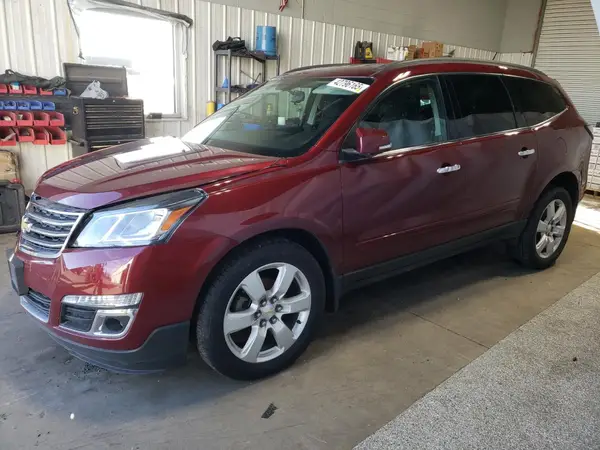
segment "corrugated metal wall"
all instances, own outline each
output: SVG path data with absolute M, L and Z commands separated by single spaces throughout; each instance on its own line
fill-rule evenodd
M 223 79 L 215 80 L 213 55 L 211 45 L 217 39 L 221 40 L 231 36 L 241 36 L 253 49 L 256 25 L 272 25 L 278 28 L 278 43 L 282 72 L 304 65 L 346 62 L 352 53 L 354 44 L 358 40 L 372 41 L 376 55 L 384 56 L 388 45 L 401 45 L 420 44 L 423 40 L 337 25 L 333 25 L 197 0 L 141 0 L 134 2 L 142 5 L 185 14 L 194 19 L 194 25 L 189 32 L 187 88 L 188 106 L 188 120 L 172 120 L 150 121 L 146 124 L 148 136 L 168 135 L 181 136 L 205 116 L 205 103 L 214 99 L 213 86 Z M 0 69 L 9 68 L 20 72 L 50 77 L 62 73 L 62 62 L 78 62 L 78 49 L 75 32 L 69 15 L 66 0 L 0 0 Z M 22 164 L 26 185 L 31 185 L 45 169 L 57 164 L 71 155 L 69 148 L 39 147 L 28 144 L 21 146 Z M 445 52 L 455 50 L 456 57 L 487 59 L 531 65 L 531 53 L 502 54 L 480 49 L 445 45 Z M 242 71 L 253 77 L 257 76 L 261 66 L 250 60 L 234 61 L 231 84 L 246 84 L 251 81 Z M 269 62 L 268 76 L 275 75 L 275 64 Z M 160 54 L 156 61 L 160 64 Z
M 590 0 L 548 0 L 542 26 L 535 66 L 560 82 L 573 101 L 581 115 L 590 123 L 594 124 L 600 121 L 600 37 L 593 9 Z
M 220 69 L 221 78 L 215 81 L 211 44 L 218 39 L 222 40 L 230 36 L 241 36 L 252 47 L 254 46 L 256 26 L 263 25 L 276 26 L 278 31 L 278 49 L 281 56 L 281 72 L 307 65 L 347 62 L 353 51 L 354 45 L 357 40 L 373 41 L 375 55 L 384 56 L 388 45 L 406 46 L 413 44 L 420 45 L 424 40 L 381 33 L 374 31 L 329 24 L 261 12 L 237 7 L 221 5 L 202 1 L 188 2 L 180 0 L 179 4 L 189 6 L 188 10 L 179 9 L 179 12 L 186 13 L 195 19 L 194 28 L 191 32 L 190 59 L 189 67 L 190 81 L 194 79 L 195 96 L 189 85 L 189 121 L 178 123 L 161 122 L 149 124 L 148 129 L 157 135 L 164 134 L 178 135 L 185 132 L 204 117 L 205 103 L 214 99 L 213 85 L 222 83 L 224 74 L 224 66 Z M 532 55 L 528 53 L 502 54 L 479 49 L 446 45 L 445 52 L 454 50 L 456 57 L 487 59 L 530 65 Z M 239 60 L 234 62 L 231 84 L 246 84 L 251 81 L 242 71 L 253 77 L 257 76 L 261 66 L 250 60 Z M 268 77 L 275 75 L 275 63 L 268 62 Z

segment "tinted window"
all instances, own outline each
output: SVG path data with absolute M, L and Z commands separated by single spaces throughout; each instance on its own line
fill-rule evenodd
M 464 138 L 489 134 L 516 128 L 515 118 L 511 102 L 505 87 L 498 76 L 488 75 L 447 75 L 446 80 L 453 89 L 457 105 L 454 109 L 455 117 L 453 123 L 457 137 Z
M 532 126 L 544 121 L 564 110 L 566 105 L 562 96 L 555 87 L 545 83 L 529 79 L 512 77 L 504 77 L 503 80 L 509 91 L 513 101 L 516 111 L 521 115 L 524 122 L 521 126 L 527 125 Z
M 446 140 L 446 126 L 441 95 L 436 78 L 421 78 L 413 81 L 407 81 L 382 96 L 357 125 L 358 127 L 367 128 L 383 129 L 388 133 L 393 149 L 397 149 L 425 145 Z M 352 132 L 349 139 L 354 140 Z

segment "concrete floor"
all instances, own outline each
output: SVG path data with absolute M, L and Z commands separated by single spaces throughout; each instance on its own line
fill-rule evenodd
M 510 335 L 406 410 L 401 415 L 358 446 L 356 450 L 439 449 L 577 449 L 586 450 L 600 447 L 600 355 L 598 351 L 600 312 L 600 274 L 598 274 Z
M 57 449 L 299 449 L 336 449 L 351 448 L 510 333 L 600 271 L 600 235 L 595 230 L 575 227 L 567 247 L 555 267 L 541 273 L 528 272 L 511 262 L 500 245 L 471 252 L 353 293 L 344 298 L 340 313 L 327 317 L 322 333 L 296 365 L 280 375 L 251 384 L 231 381 L 214 374 L 193 354 L 188 366 L 159 375 L 129 376 L 112 374 L 75 360 L 56 344 L 20 309 L 16 296 L 10 289 L 6 267 L 0 261 L 0 449 L 5 450 L 34 448 Z M 260 418 L 271 402 L 278 408 L 270 419 Z M 9 247 L 13 241 L 7 236 L 0 238 L 0 247 Z

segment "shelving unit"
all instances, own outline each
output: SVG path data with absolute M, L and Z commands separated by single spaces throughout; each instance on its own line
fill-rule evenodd
M 215 83 L 218 83 L 215 87 L 215 101 L 219 104 L 218 97 L 219 93 L 226 93 L 226 103 L 231 102 L 231 94 L 243 94 L 249 91 L 249 88 L 231 86 L 232 78 L 232 58 L 240 58 L 253 59 L 258 63 L 262 65 L 261 82 L 265 82 L 266 66 L 268 61 L 276 61 L 276 74 L 279 75 L 280 71 L 280 59 L 279 55 L 275 56 L 271 56 L 265 55 L 265 60 L 261 62 L 247 53 L 238 52 L 230 50 L 218 50 L 214 52 L 215 58 Z M 225 88 L 221 86 L 224 77 L 219 77 L 219 57 L 226 57 L 226 75 L 229 82 L 229 87 Z

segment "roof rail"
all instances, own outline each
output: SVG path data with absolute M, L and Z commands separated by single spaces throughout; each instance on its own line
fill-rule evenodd
M 333 64 L 327 64 L 313 65 L 296 68 L 287 71 L 283 74 L 287 74 L 305 70 L 317 68 L 337 67 L 341 66 L 345 66 L 350 65 L 347 63 L 337 63 Z

